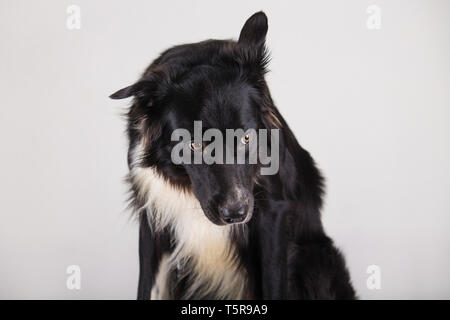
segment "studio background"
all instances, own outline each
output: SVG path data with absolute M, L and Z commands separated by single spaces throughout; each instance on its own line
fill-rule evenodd
M 450 126 L 450 1 L 378 1 L 108 1 L 104 0 L 46 1 L 0 0 L 0 143 L 1 147 L 0 186 L 0 299 L 43 299 L 136 299 L 138 273 L 138 227 L 126 208 L 127 186 L 122 181 L 127 171 L 125 125 L 121 115 L 130 102 L 107 99 L 111 93 L 134 82 L 151 61 L 161 52 L 172 45 L 214 38 L 237 38 L 244 21 L 256 11 L 264 10 L 270 20 L 267 43 L 272 55 L 268 83 L 276 104 L 303 146 L 310 151 L 327 179 L 327 192 L 323 214 L 325 229 L 345 254 L 355 288 L 362 299 L 385 299 L 450 298 Z M 66 268 L 77 264 L 81 269 L 81 290 L 68 290 Z M 369 265 L 378 265 L 381 271 L 381 289 L 370 290 L 366 284 Z M 81 10 L 81 29 L 67 29 L 68 5 L 77 5 Z M 381 9 L 381 29 L 367 28 L 367 8 L 373 4 Z

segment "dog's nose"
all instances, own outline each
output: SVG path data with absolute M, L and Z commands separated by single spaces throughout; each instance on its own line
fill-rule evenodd
M 219 212 L 221 217 L 224 222 L 229 224 L 234 223 L 238 223 L 244 221 L 247 215 L 248 207 L 247 205 L 234 205 L 236 206 L 231 206 L 223 207 L 219 208 Z

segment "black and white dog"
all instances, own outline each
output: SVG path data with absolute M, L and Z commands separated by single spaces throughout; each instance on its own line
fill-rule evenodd
M 131 187 L 131 203 L 140 220 L 140 237 L 139 241 L 140 269 L 138 299 L 354 299 L 355 295 L 343 257 L 324 233 L 320 216 L 323 191 L 323 179 L 308 152 L 301 147 L 272 101 L 264 76 L 268 59 L 265 47 L 265 38 L 268 28 L 266 14 L 259 12 L 248 19 L 240 33 L 239 40 L 209 40 L 198 43 L 176 46 L 162 53 L 147 69 L 138 82 L 111 95 L 113 99 L 135 97 L 127 115 L 129 144 L 128 161 L 130 170 L 128 180 Z M 172 141 L 172 132 L 182 127 L 192 133 L 196 119 L 202 121 L 203 129 L 214 128 L 224 132 L 228 129 L 279 129 L 279 171 L 272 175 L 260 175 L 262 163 L 220 164 L 175 164 L 170 156 L 176 142 Z M 245 148 L 252 136 L 246 132 L 237 142 L 236 148 Z M 202 153 L 207 142 L 189 144 L 191 153 Z

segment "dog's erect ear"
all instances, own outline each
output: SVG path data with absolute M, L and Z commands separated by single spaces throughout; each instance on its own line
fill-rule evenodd
M 119 90 L 108 97 L 112 99 L 122 99 L 127 98 L 133 96 L 140 97 L 144 97 L 145 93 L 150 87 L 151 82 L 149 81 L 139 81 L 139 82 Z
M 265 43 L 265 39 L 267 32 L 268 28 L 268 24 L 267 17 L 264 12 L 261 11 L 254 14 L 247 20 L 242 29 L 240 33 L 238 43 L 246 46 L 260 48 Z

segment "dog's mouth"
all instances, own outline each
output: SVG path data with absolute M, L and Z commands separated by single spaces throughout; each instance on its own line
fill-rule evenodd
M 213 223 L 216 225 L 220 226 L 235 225 L 244 224 L 248 223 L 251 219 L 253 215 L 253 210 L 249 210 L 249 212 L 242 218 L 231 218 L 225 219 L 221 218 L 218 214 L 208 214 L 205 212 L 206 217 Z
M 245 224 L 249 222 L 252 218 L 254 209 L 253 200 L 251 200 L 245 204 L 233 206 L 230 208 L 221 208 L 219 207 L 214 209 L 210 208 L 202 208 L 205 215 L 210 221 L 216 225 L 223 226 L 227 225 L 240 224 Z
M 246 214 L 241 217 L 233 218 L 221 218 L 222 222 L 223 220 L 224 225 L 241 224 L 245 224 L 250 221 L 253 215 L 253 208 L 247 211 Z

